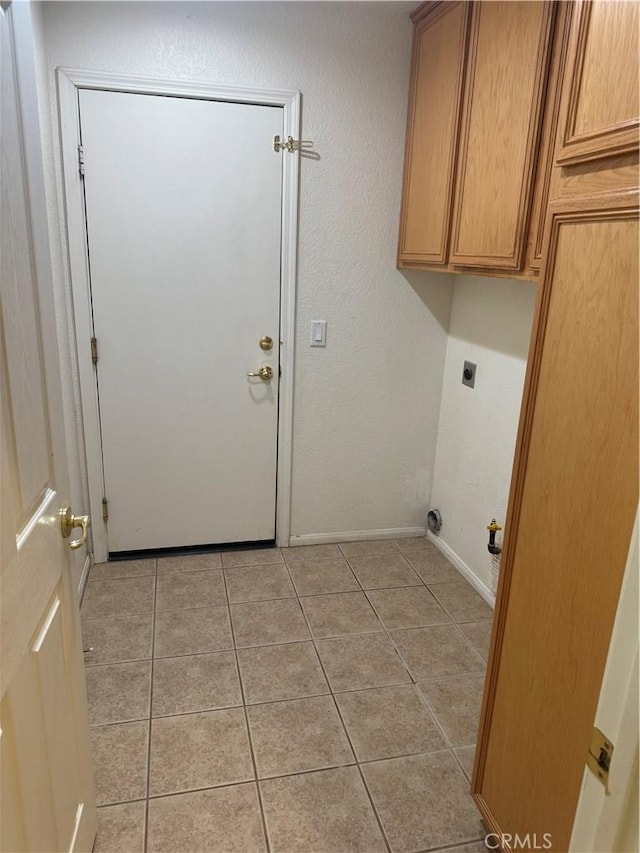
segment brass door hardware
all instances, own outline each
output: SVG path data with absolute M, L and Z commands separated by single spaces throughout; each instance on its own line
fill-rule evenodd
M 265 381 L 270 381 L 273 377 L 273 367 L 266 365 L 259 368 L 258 372 L 251 372 L 246 375 L 249 377 L 257 377 Z
M 608 782 L 610 766 L 614 746 L 609 740 L 597 727 L 593 727 L 587 757 L 587 765 L 592 772 L 599 778 L 608 794 Z
M 82 532 L 78 539 L 71 540 L 68 544 L 69 550 L 76 550 L 86 543 L 90 524 L 90 515 L 74 516 L 70 507 L 66 507 L 60 511 L 61 523 L 61 533 L 64 539 L 69 538 L 73 529 L 80 528 Z
M 273 339 L 269 336 L 264 336 L 260 339 L 259 344 L 260 348 L 265 351 L 270 351 L 273 347 Z
M 309 149 L 313 147 L 313 141 L 307 140 L 294 140 L 290 134 L 284 141 L 278 134 L 273 137 L 273 145 L 274 151 L 278 153 L 285 150 L 290 153 L 304 149 Z

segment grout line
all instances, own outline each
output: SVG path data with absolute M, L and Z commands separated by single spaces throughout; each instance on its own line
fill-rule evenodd
M 243 713 L 251 757 L 254 775 L 254 782 L 261 818 L 261 825 L 267 851 L 269 853 L 271 846 L 267 828 L 266 820 L 260 787 L 258 780 L 257 765 L 249 721 L 243 682 L 239 661 L 234 627 L 230 604 L 228 604 L 230 628 L 234 647 L 233 651 L 235 660 L 236 670 L 241 696 Z M 223 570 L 223 581 L 228 601 L 229 600 L 226 576 Z
M 408 665 L 400 653 L 398 648 L 391 636 L 383 621 L 369 600 L 365 590 L 360 583 L 360 582 L 356 575 L 356 579 L 360 586 L 374 612 L 379 620 L 387 639 L 391 644 L 400 662 L 404 668 L 410 680 L 410 683 L 415 684 L 416 680 Z M 346 562 L 349 562 L 348 557 Z M 422 581 L 420 581 L 422 586 Z
M 326 670 L 318 649 L 306 612 L 298 599 L 304 618 L 311 636 L 314 649 L 319 663 L 329 688 L 336 712 L 340 721 L 356 763 L 357 770 L 372 808 L 373 812 L 375 818 L 387 849 L 390 853 L 391 847 L 383 827 L 381 820 L 370 792 L 366 784 L 360 765 L 358 757 L 342 715 Z
M 451 751 L 453 748 L 448 737 L 436 716 L 429 707 L 426 702 L 426 698 L 420 689 L 417 687 L 418 681 L 414 676 L 409 666 L 405 661 L 392 637 L 384 625 L 383 621 L 379 615 L 373 604 L 369 602 L 384 628 L 387 637 L 405 668 L 411 680 L 411 684 L 416 687 L 418 696 L 426 710 L 433 719 L 437 727 L 441 733 L 445 743 Z M 422 585 L 426 588 L 426 583 Z
M 149 814 L 149 797 L 150 783 L 151 761 L 152 727 L 153 699 L 154 673 L 155 638 L 156 616 L 157 590 L 157 558 L 155 558 L 156 568 L 156 572 L 154 586 L 154 600 L 152 622 L 152 636 L 151 657 L 150 680 L 150 693 L 149 712 L 148 735 L 146 791 L 146 799 L 144 825 L 144 837 L 143 850 L 146 853 L 148 840 Z

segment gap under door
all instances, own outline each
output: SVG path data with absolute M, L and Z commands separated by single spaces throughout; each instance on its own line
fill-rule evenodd
M 283 132 L 283 109 L 279 107 L 80 88 L 79 105 L 92 310 L 98 357 L 96 364 L 105 495 L 108 501 L 108 553 L 227 543 L 271 540 L 275 538 L 280 320 L 282 157 L 273 151 L 272 137 Z

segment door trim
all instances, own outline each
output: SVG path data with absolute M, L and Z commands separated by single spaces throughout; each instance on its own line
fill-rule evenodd
M 301 118 L 301 93 L 295 90 L 259 89 L 151 79 L 57 67 L 57 80 L 66 229 L 69 252 L 69 264 L 85 444 L 94 556 L 96 562 L 106 561 L 108 552 L 106 524 L 102 520 L 102 500 L 105 494 L 96 374 L 91 360 L 90 339 L 93 333 L 83 188 L 78 169 L 78 147 L 80 140 L 78 96 L 81 89 L 148 94 L 283 107 L 283 135 L 299 138 Z M 293 410 L 298 211 L 299 153 L 282 152 L 283 159 L 281 268 L 280 301 L 281 376 L 279 389 L 276 494 L 276 543 L 280 546 L 288 546 L 290 530 Z

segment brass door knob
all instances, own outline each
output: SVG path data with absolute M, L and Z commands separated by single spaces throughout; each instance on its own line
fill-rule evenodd
M 273 347 L 273 339 L 269 336 L 264 336 L 260 339 L 259 344 L 260 348 L 265 351 L 270 351 Z
M 259 368 L 258 372 L 251 372 L 246 375 L 249 377 L 257 377 L 264 381 L 270 381 L 273 377 L 273 369 L 270 365 L 266 365 Z
M 82 532 L 78 539 L 71 540 L 68 544 L 69 550 L 76 550 L 86 543 L 90 524 L 90 515 L 74 516 L 70 507 L 66 507 L 60 511 L 61 523 L 61 533 L 64 539 L 69 538 L 73 529 L 80 528 Z

